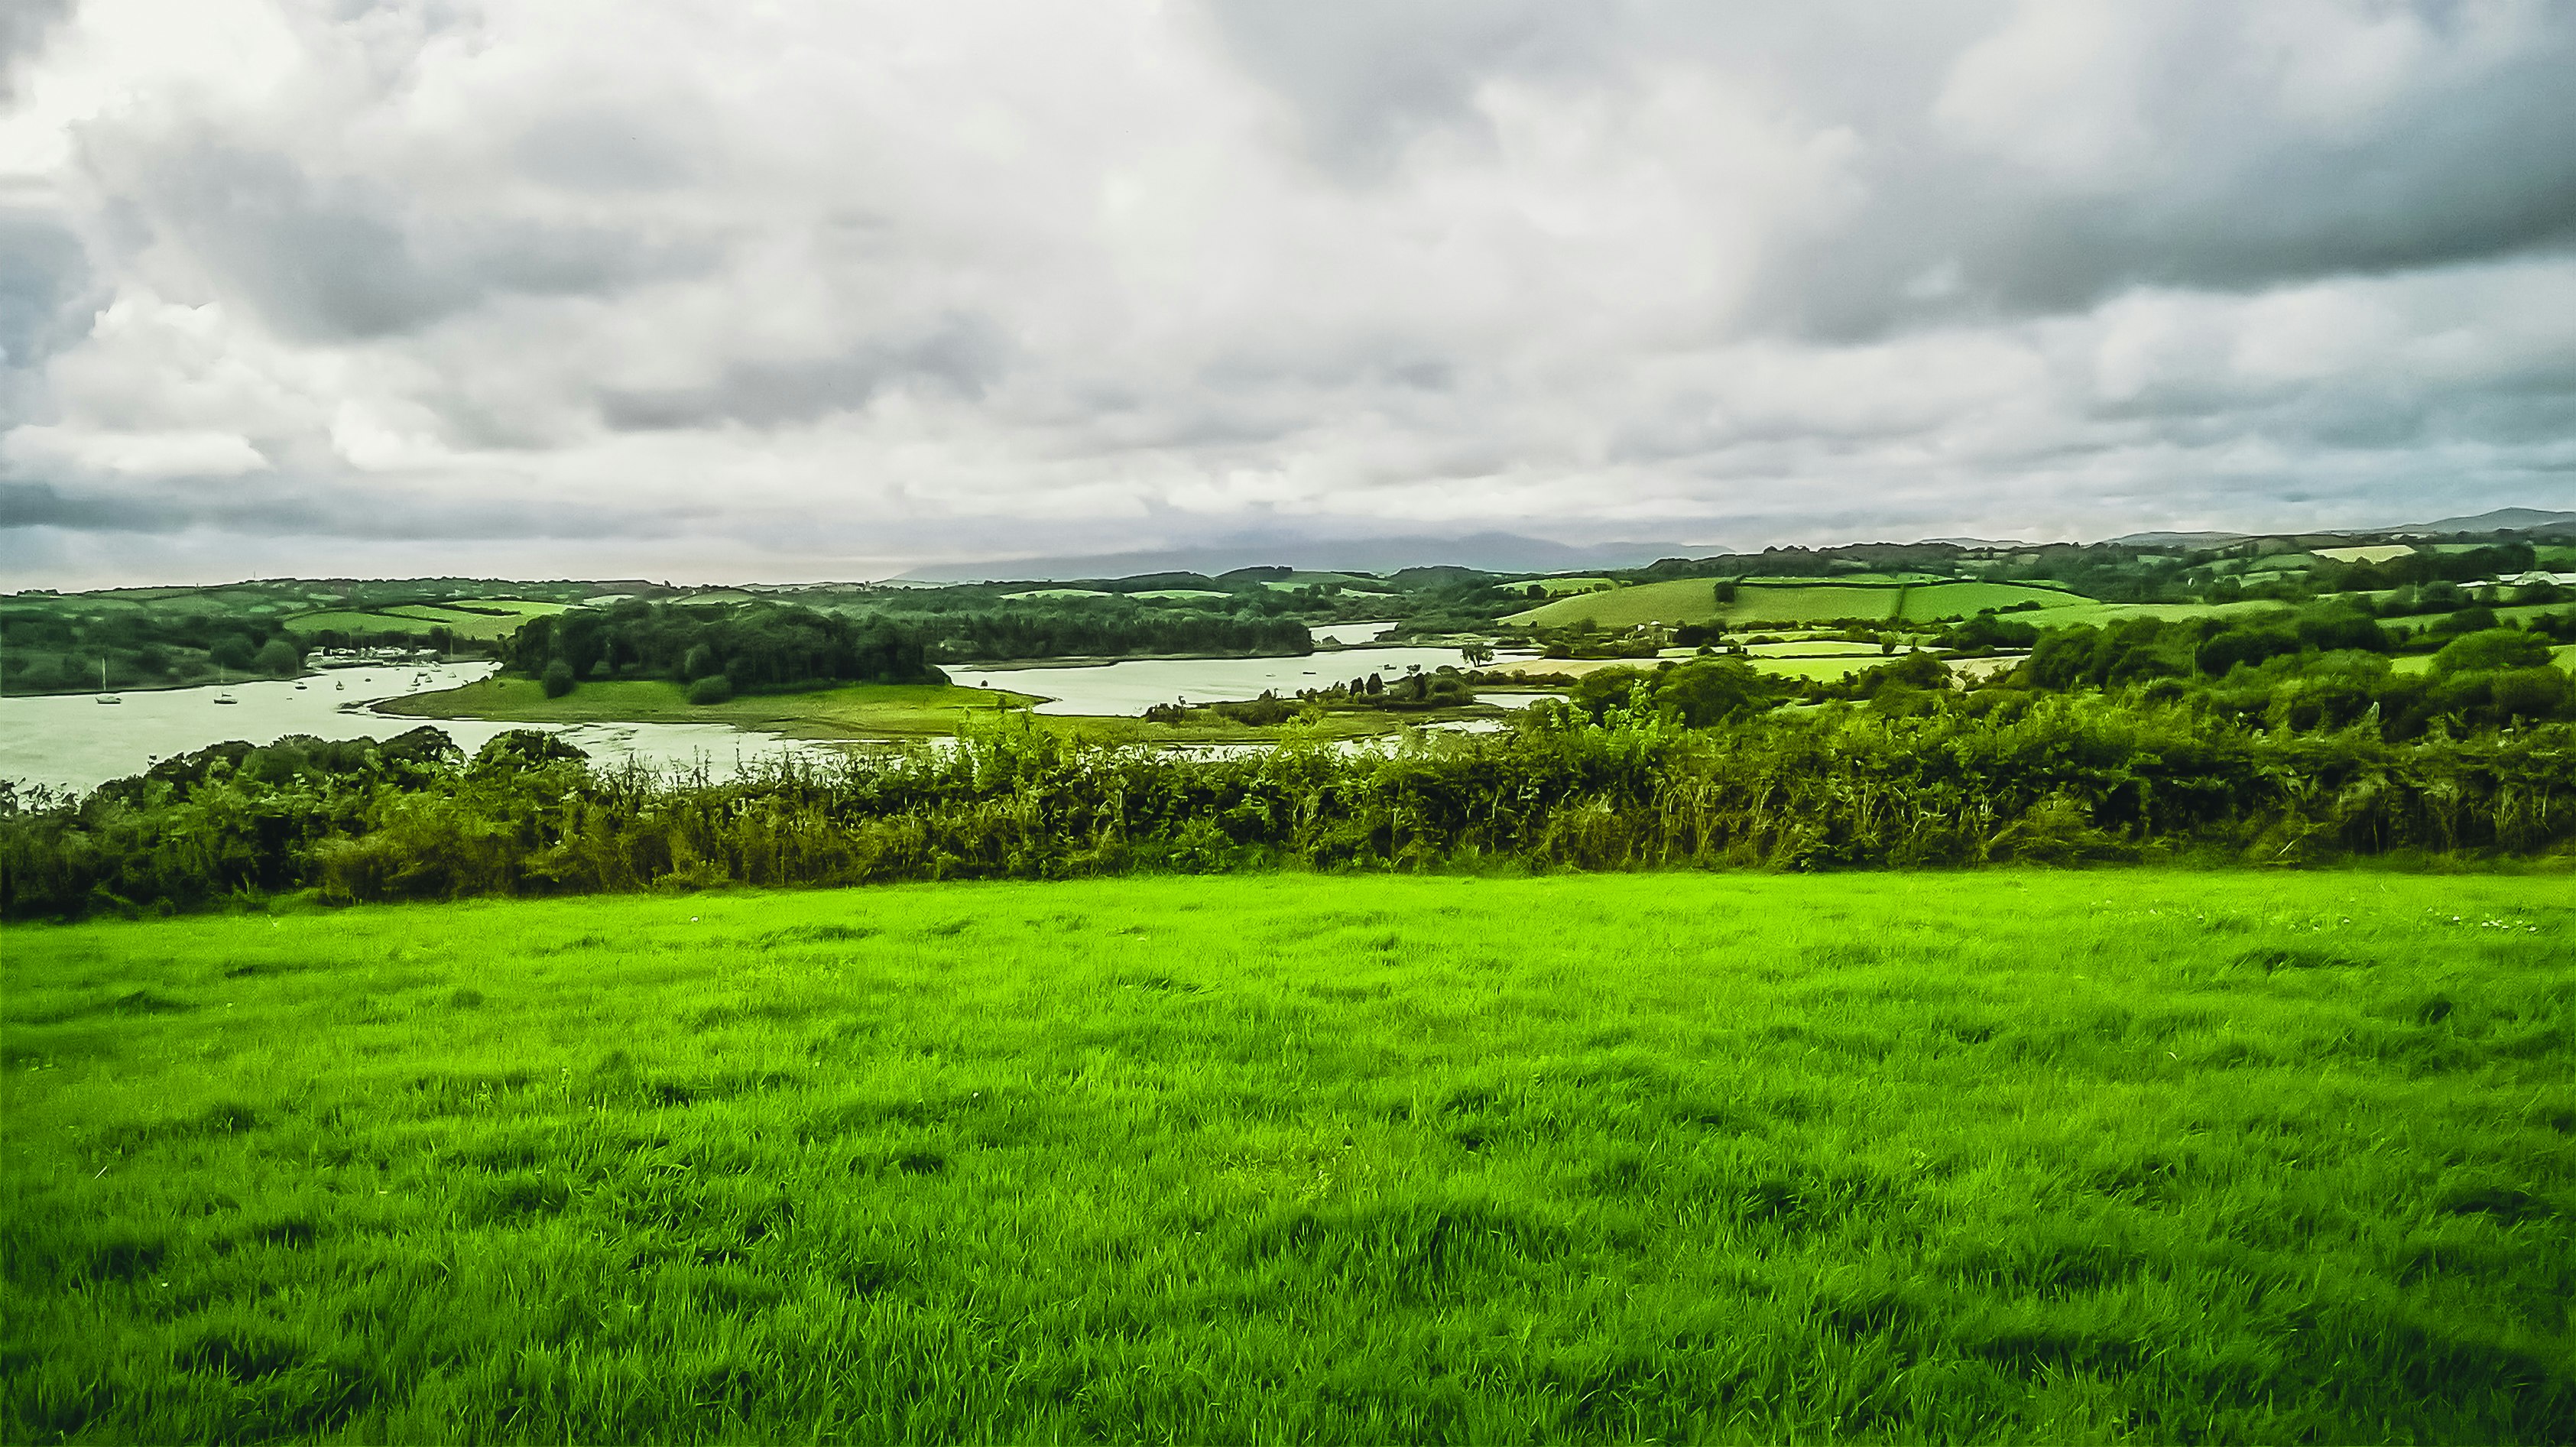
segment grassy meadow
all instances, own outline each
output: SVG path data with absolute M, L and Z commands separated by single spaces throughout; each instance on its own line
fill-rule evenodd
M 444 628 L 453 641 L 463 644 L 489 644 L 503 639 L 533 618 L 561 615 L 574 605 L 558 601 L 477 598 L 445 603 L 404 603 L 375 608 L 329 607 L 295 614 L 280 621 L 286 630 L 309 640 L 324 633 L 341 633 L 358 639 L 392 634 L 426 636 L 432 628 Z
M 2561 876 L 1999 870 L 1967 874 L 1157 878 L 456 904 L 8 928 L 0 956 L 6 1144 L 0 1434 L 8 1440 L 1904 1440 L 2567 1441 L 2576 1422 L 2576 893 Z
M 2034 602 L 2045 610 L 2088 605 L 2092 600 L 2062 590 L 1993 582 L 1940 582 L 1900 587 L 1888 582 L 1864 586 L 1832 582 L 1796 583 L 1748 580 L 1739 585 L 1735 602 L 1719 604 L 1714 579 L 1691 578 L 1571 595 L 1507 616 L 1504 623 L 1556 628 L 1589 621 L 1599 628 L 1625 629 L 1644 624 L 1722 623 L 1732 628 L 1753 621 L 1820 622 L 1850 619 L 1893 619 L 1933 621 L 1971 616 L 1981 610 Z

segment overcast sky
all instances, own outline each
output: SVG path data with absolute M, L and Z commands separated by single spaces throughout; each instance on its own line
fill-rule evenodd
M 2380 525 L 2508 504 L 2576 507 L 2576 14 L 2566 0 L 1692 0 L 956 0 L 943 4 L 696 0 L 0 0 L 0 569 L 21 586 L 299 574 L 865 578 L 942 560 L 1141 549 L 1229 539 L 1519 532 L 1553 540 L 1728 545 L 1945 535 L 2096 537 L 2149 528 Z

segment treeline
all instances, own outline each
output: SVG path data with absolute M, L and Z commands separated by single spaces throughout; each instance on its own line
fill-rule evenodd
M 1035 600 L 971 609 L 914 612 L 895 608 L 882 615 L 890 624 L 914 630 L 933 641 L 934 656 L 944 661 L 1005 661 L 1065 657 L 1118 657 L 1157 654 L 1301 655 L 1312 650 L 1312 639 L 1304 623 L 1281 613 L 1284 604 L 1247 598 L 1239 611 L 1158 606 L 1118 597 Z
M 160 686 L 256 674 L 288 677 L 300 669 L 305 645 L 271 617 L 194 614 L 167 616 L 138 611 L 88 617 L 66 617 L 56 609 L 38 605 L 0 608 L 0 692 L 15 694 L 96 690 L 101 684 L 100 664 L 105 661 L 109 688 Z
M 1687 703 L 1662 708 L 1677 670 L 1600 708 L 1541 703 L 1500 736 L 1419 735 L 1388 751 L 1343 752 L 1315 739 L 1219 758 L 1084 745 L 1009 719 L 973 726 L 955 747 L 859 756 L 833 768 L 790 765 L 731 781 L 597 770 L 546 734 L 504 734 L 468 760 L 426 729 L 381 745 L 289 740 L 205 751 L 73 801 L 0 792 L 0 912 L 13 919 L 189 909 L 306 888 L 338 901 L 998 877 L 1050 878 L 1137 870 L 1737 867 L 1791 868 L 2188 857 L 2279 864 L 2384 854 L 2536 855 L 2576 845 L 2576 731 L 2565 725 L 2388 742 L 2372 731 L 2261 730 L 2183 702 L 2002 688 L 1944 697 L 1925 713 L 1837 703 L 1806 711 L 1727 709 L 1711 727 L 1686 727 Z
M 706 606 L 627 600 L 605 610 L 585 609 L 530 620 L 501 642 L 504 668 L 546 680 L 549 693 L 561 693 L 594 678 L 656 678 L 693 684 L 693 697 L 707 702 L 734 692 L 853 682 L 908 683 L 945 681 L 926 660 L 926 642 L 919 632 L 878 618 L 853 619 L 781 603 Z

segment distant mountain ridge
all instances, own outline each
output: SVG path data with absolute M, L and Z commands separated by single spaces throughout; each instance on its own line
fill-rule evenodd
M 1239 535 L 1206 544 L 1116 553 L 979 560 L 921 566 L 884 581 L 895 584 L 1098 579 L 1171 572 L 1215 575 L 1245 567 L 1284 566 L 1306 571 L 1386 575 L 1410 567 L 1455 566 L 1496 573 L 1565 573 L 1585 570 L 1638 568 L 1667 557 L 1704 558 L 1731 550 L 1717 542 L 1631 541 L 1571 545 L 1497 530 L 1456 537 L 1414 535 L 1373 538 L 1326 539 L 1294 535 Z M 2515 531 L 2576 532 L 2576 512 L 2509 506 L 2470 516 L 2378 528 L 2287 529 L 2274 533 L 2226 531 L 2144 531 L 2106 539 L 2110 544 L 2154 548 L 2219 548 L 2265 536 L 2321 536 L 2359 539 L 2408 535 Z M 1945 536 L 1922 541 L 1971 548 L 2027 547 L 2019 540 Z
M 2507 531 L 2527 531 L 2544 528 L 2576 527 L 2576 511 L 2549 511 L 2524 507 L 2506 507 L 2471 516 L 2455 517 L 2388 530 L 2395 531 L 2441 533 L 2465 533 Z
M 1283 537 L 1272 540 L 1241 538 L 1210 545 L 1110 554 L 1002 559 L 933 565 L 908 570 L 892 582 L 1050 581 L 1126 577 L 1165 572 L 1192 572 L 1212 576 L 1247 566 L 1286 566 L 1302 570 L 1386 574 L 1410 567 L 1458 566 L 1499 573 L 1569 572 L 1582 569 L 1641 567 L 1660 558 L 1688 553 L 1703 556 L 1726 549 L 1718 543 L 1622 542 L 1575 546 L 1500 531 L 1457 537 L 1408 536 L 1341 540 Z

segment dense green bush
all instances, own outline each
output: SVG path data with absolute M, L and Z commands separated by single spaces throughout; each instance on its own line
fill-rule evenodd
M 1633 682 L 1631 704 L 1605 701 L 1598 722 L 1572 704 L 1540 703 L 1502 736 L 1418 735 L 1399 747 L 1350 753 L 1295 733 L 1280 747 L 1217 758 L 1082 745 L 1009 717 L 972 724 L 957 746 L 857 756 L 831 769 L 792 764 L 733 780 L 596 770 L 550 734 L 506 733 L 466 763 L 435 733 L 379 744 L 224 745 L 69 801 L 0 791 L 0 912 L 11 918 L 205 907 L 238 895 L 315 887 L 337 900 L 606 891 L 733 882 L 776 884 L 1300 866 L 1324 868 L 1765 866 L 1795 868 L 2208 855 L 2282 863 L 2401 851 L 2531 855 L 2576 842 L 2576 728 L 2561 724 L 2390 741 L 2370 727 L 2306 733 L 2184 699 L 2164 703 L 1993 688 L 1964 695 L 1895 687 L 1873 702 L 1746 716 L 1698 730 Z

